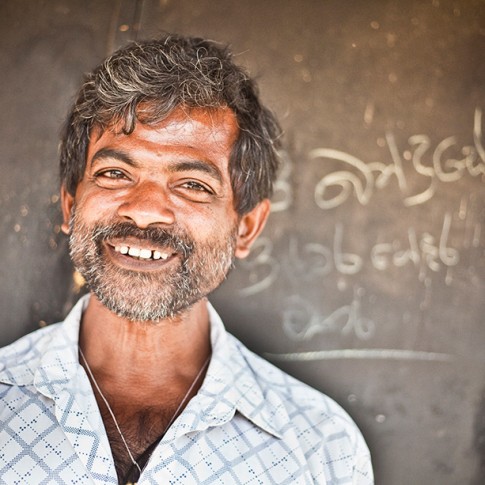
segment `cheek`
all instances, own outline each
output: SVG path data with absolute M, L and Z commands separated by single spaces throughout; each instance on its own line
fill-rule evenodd
M 116 208 L 118 205 L 117 201 L 112 197 L 103 197 L 98 194 L 89 193 L 87 190 L 79 194 L 76 195 L 75 210 L 78 217 L 86 224 L 90 225 L 99 221 L 110 219 L 116 216 Z
M 182 227 L 190 233 L 195 240 L 207 240 L 212 238 L 222 232 L 224 225 L 220 223 L 217 216 L 214 214 L 215 210 L 208 208 L 204 208 L 204 210 L 196 210 L 189 208 L 185 208 L 185 210 L 177 212 L 175 220 L 175 224 Z
M 219 246 L 232 237 L 237 229 L 237 220 L 232 212 L 222 209 L 206 208 L 202 211 L 190 211 L 184 214 L 179 214 L 175 221 L 177 225 L 189 233 L 191 238 L 196 242 Z

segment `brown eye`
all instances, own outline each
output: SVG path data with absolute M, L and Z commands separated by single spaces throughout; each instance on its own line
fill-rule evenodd
M 124 173 L 120 170 L 112 169 L 96 174 L 96 176 L 103 176 L 112 179 L 121 179 L 126 177 Z
M 191 201 L 198 203 L 207 203 L 212 201 L 215 194 L 214 190 L 209 186 L 205 184 L 195 180 L 187 180 L 183 181 L 180 181 L 174 188 L 179 195 L 184 198 Z
M 94 179 L 97 185 L 103 188 L 111 189 L 115 189 L 122 188 L 126 186 L 131 183 L 131 179 L 128 174 L 124 171 L 116 168 L 106 169 L 101 170 L 94 174 Z
M 182 186 L 189 189 L 197 191 L 212 193 L 208 188 L 201 184 L 197 182 L 193 181 L 187 181 L 189 182 L 185 182 Z

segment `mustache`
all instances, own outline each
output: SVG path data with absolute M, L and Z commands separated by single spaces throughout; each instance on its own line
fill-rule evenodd
M 106 240 L 118 238 L 125 238 L 130 237 L 148 242 L 155 247 L 167 247 L 172 248 L 175 252 L 180 253 L 185 257 L 189 256 L 195 249 L 195 243 L 186 233 L 179 229 L 173 228 L 167 229 L 165 228 L 153 227 L 142 229 L 134 224 L 127 222 L 119 222 L 108 224 L 98 224 L 94 226 L 91 235 L 92 241 L 99 247 L 100 243 Z

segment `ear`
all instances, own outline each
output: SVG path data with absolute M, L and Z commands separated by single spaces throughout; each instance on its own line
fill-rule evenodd
M 64 183 L 61 188 L 61 206 L 63 217 L 63 222 L 61 228 L 64 234 L 69 234 L 70 230 L 70 227 L 69 223 L 72 211 L 74 204 L 74 197 L 67 190 Z
M 270 200 L 265 199 L 249 212 L 241 217 L 238 226 L 238 231 L 235 255 L 236 257 L 241 259 L 247 257 L 253 244 L 264 227 L 270 211 Z

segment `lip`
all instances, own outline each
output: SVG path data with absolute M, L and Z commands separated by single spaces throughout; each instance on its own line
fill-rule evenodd
M 157 271 L 163 269 L 174 262 L 174 260 L 179 259 L 179 255 L 177 253 L 173 253 L 165 260 L 161 259 L 157 260 L 149 259 L 140 259 L 129 256 L 116 251 L 112 243 L 104 242 L 103 246 L 108 256 L 114 264 L 128 270 L 140 272 L 146 272 Z M 148 246 L 138 243 L 133 245 L 140 248 L 140 249 L 144 247 L 148 249 Z

